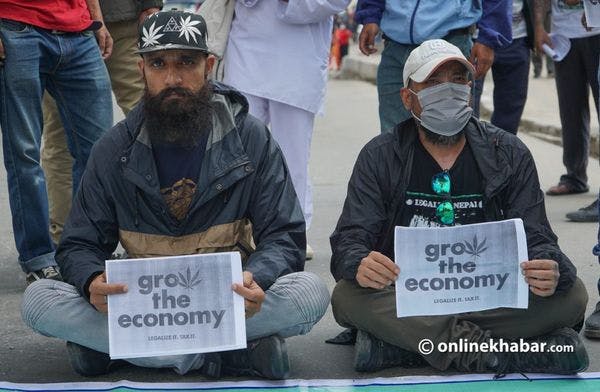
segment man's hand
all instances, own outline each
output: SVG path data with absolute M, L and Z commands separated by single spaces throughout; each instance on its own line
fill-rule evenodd
M 126 293 L 128 290 L 127 285 L 123 284 L 106 284 L 106 277 L 105 273 L 100 274 L 91 283 L 89 287 L 90 297 L 90 302 L 99 312 L 106 313 L 108 312 L 107 297 L 109 295 Z
M 537 260 L 532 260 L 521 263 L 522 272 L 530 288 L 531 292 L 539 296 L 544 297 L 551 296 L 555 292 L 560 275 L 557 261 L 552 260 L 542 259 Z
M 359 48 L 361 52 L 367 56 L 376 52 L 378 52 L 374 45 L 376 37 L 379 31 L 379 26 L 375 23 L 369 23 L 364 25 L 362 30 L 359 36 Z
M 265 298 L 265 294 L 261 287 L 254 281 L 252 273 L 244 270 L 243 275 L 243 286 L 234 282 L 232 287 L 233 291 L 242 296 L 245 300 L 245 310 L 246 318 L 249 318 L 260 311 L 261 305 Z
M 360 286 L 367 288 L 381 289 L 392 284 L 397 278 L 400 271 L 399 267 L 390 259 L 386 256 L 378 252 L 371 251 L 368 256 L 362 259 L 357 272 L 356 279 Z
M 156 7 L 152 7 L 147 9 L 146 9 L 141 12 L 138 18 L 138 25 L 141 25 L 146 17 L 152 14 L 160 11 L 160 8 Z
M 582 25 L 588 32 L 592 31 L 592 28 L 588 26 L 587 21 L 586 15 L 585 12 L 582 14 L 581 21 Z
M 107 28 L 103 25 L 102 27 L 95 32 L 96 38 L 101 52 L 102 58 L 106 60 L 112 54 L 113 46 L 113 40 Z
M 543 44 L 547 44 L 549 47 L 553 47 L 553 45 L 551 39 L 548 34 L 542 26 L 538 26 L 535 30 L 535 47 L 536 51 L 539 55 L 544 53 L 543 48 L 542 49 Z
M 475 66 L 475 73 L 474 78 L 477 79 L 483 78 L 492 65 L 494 60 L 494 53 L 493 49 L 479 42 L 475 42 L 473 45 L 469 61 Z

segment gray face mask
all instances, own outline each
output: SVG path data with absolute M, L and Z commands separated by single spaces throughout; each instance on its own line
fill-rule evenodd
M 420 118 L 411 112 L 414 118 L 424 127 L 437 134 L 445 136 L 451 136 L 456 134 L 462 130 L 468 122 L 472 114 L 473 109 L 469 106 L 470 94 L 471 91 L 470 86 L 466 85 L 448 82 L 424 89 L 416 93 L 410 89 L 410 91 L 417 96 L 422 109 L 421 117 Z

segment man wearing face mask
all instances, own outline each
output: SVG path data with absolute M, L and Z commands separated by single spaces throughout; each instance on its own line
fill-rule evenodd
M 471 116 L 470 89 L 473 68 L 457 47 L 443 40 L 431 40 L 425 42 L 411 52 L 404 68 L 404 87 L 401 91 L 402 102 L 413 117 L 397 125 L 392 133 L 379 135 L 363 148 L 354 167 L 341 217 L 331 238 L 332 251 L 331 270 L 337 282 L 332 298 L 334 316 L 341 326 L 358 329 L 354 366 L 357 371 L 373 371 L 392 366 L 430 365 L 442 371 L 451 367 L 460 371 L 477 372 L 544 372 L 570 374 L 586 369 L 589 361 L 584 346 L 574 329 L 581 327 L 587 301 L 587 293 L 570 260 L 561 251 L 546 217 L 543 197 L 532 156 L 523 143 L 513 135 Z M 393 262 L 394 226 L 423 227 L 460 225 L 517 218 L 523 219 L 527 238 L 529 259 L 520 266 L 530 289 L 529 305 L 527 310 L 502 308 L 479 312 L 426 317 L 396 317 L 394 282 L 402 273 Z M 419 356 L 419 341 L 430 338 L 433 343 L 466 341 L 482 343 L 501 338 L 510 340 L 522 338 L 533 342 L 572 345 L 572 353 L 443 353 L 435 351 L 428 355 Z M 450 195 L 440 192 L 436 185 L 441 177 L 450 185 Z

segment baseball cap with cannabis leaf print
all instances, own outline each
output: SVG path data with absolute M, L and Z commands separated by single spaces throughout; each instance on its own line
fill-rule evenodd
M 148 16 L 140 26 L 139 31 L 138 48 L 137 53 L 141 54 L 160 50 L 179 49 L 197 50 L 209 53 L 206 41 L 207 35 L 206 22 L 201 16 L 193 13 L 172 9 L 174 10 L 163 11 L 157 12 Z

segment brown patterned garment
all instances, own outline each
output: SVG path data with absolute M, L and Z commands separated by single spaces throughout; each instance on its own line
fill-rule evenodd
M 167 205 L 172 216 L 181 221 L 186 217 L 196 189 L 196 185 L 194 181 L 184 178 L 174 183 L 171 187 L 162 188 L 161 193 Z

